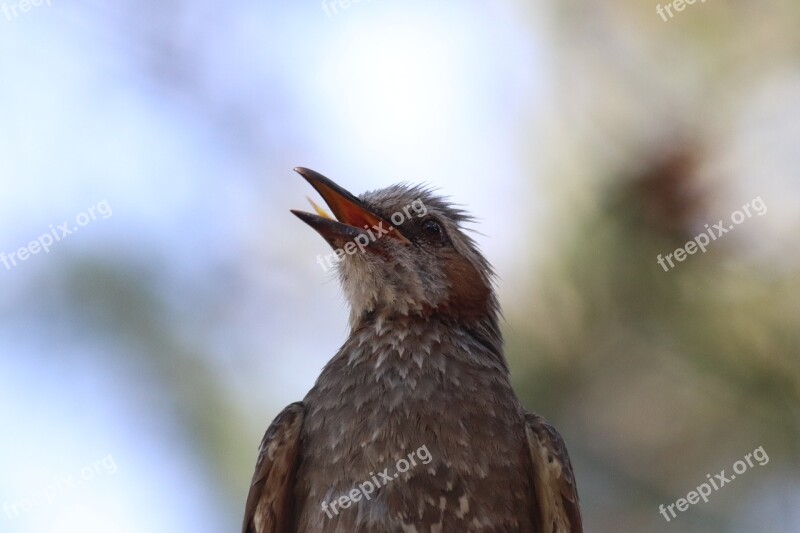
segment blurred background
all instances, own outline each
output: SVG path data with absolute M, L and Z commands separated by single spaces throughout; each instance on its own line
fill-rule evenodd
M 274 416 L 288 404 L 301 399 L 347 335 L 347 311 L 335 279 L 315 262 L 329 250 L 323 240 L 288 212 L 314 191 L 290 169 L 299 164 L 319 171 L 356 193 L 404 180 L 432 184 L 479 217 L 477 241 L 497 268 L 507 350 L 514 383 L 526 406 L 555 422 L 570 446 L 588 532 L 800 532 L 800 122 L 800 5 L 795 1 L 707 0 L 659 16 L 655 1 L 472 2 L 395 0 L 264 2 L 47 0 L 38 4 L 0 0 L 0 253 L 0 524 L 0 532 L 134 533 L 238 531 L 259 441 Z M 668 523 L 658 512 L 761 445 L 769 458 Z M 765 205 L 706 248 L 665 270 L 657 261 L 758 198 Z

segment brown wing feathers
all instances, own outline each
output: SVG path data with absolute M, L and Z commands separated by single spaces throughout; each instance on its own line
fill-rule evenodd
M 261 444 L 254 474 L 246 504 L 242 533 L 273 533 L 286 532 L 290 528 L 292 496 L 293 489 L 291 482 L 297 465 L 301 431 L 305 412 L 303 403 L 292 403 L 278 415 L 266 432 Z
M 540 532 L 545 533 L 582 533 L 582 523 L 576 486 L 569 456 L 563 440 L 558 432 L 541 416 L 531 413 L 526 413 L 528 442 L 534 471 L 534 483 L 539 512 Z

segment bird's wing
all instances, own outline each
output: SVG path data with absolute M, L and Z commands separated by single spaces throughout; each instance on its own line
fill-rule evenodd
M 544 533 L 582 533 L 583 530 L 576 485 L 570 460 L 565 444 L 558 431 L 542 417 L 533 413 L 526 413 L 526 430 L 534 476 L 534 484 L 541 522 L 538 530 Z
M 287 531 L 290 523 L 293 483 L 293 477 L 298 461 L 300 438 L 305 411 L 302 403 L 298 402 L 287 406 L 275 419 L 267 430 L 261 444 L 253 478 L 247 499 L 242 529 L 242 533 L 281 533 Z

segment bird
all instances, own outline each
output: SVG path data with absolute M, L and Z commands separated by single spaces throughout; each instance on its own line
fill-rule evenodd
M 512 388 L 499 325 L 500 309 L 495 290 L 495 273 L 468 232 L 475 218 L 427 186 L 402 183 L 356 196 L 319 173 L 302 167 L 293 169 L 319 193 L 333 215 L 314 204 L 314 212 L 290 211 L 322 236 L 334 250 L 335 270 L 350 308 L 348 337 L 302 401 L 290 404 L 273 421 L 262 439 L 245 507 L 242 533 L 312 532 L 496 532 L 581 533 L 583 528 L 575 477 L 564 440 L 546 419 L 525 409 Z

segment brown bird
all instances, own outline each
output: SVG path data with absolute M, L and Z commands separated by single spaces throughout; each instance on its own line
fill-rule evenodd
M 315 171 L 297 167 L 296 171 L 319 192 L 336 217 L 291 211 L 324 237 L 334 249 L 338 274 L 351 309 L 349 338 L 325 367 L 304 401 L 287 406 L 275 419 L 263 437 L 245 509 L 242 533 L 309 532 L 454 532 L 475 531 L 559 533 L 583 532 L 574 476 L 565 445 L 558 432 L 540 416 L 525 411 L 511 386 L 498 323 L 499 306 L 493 288 L 493 270 L 462 226 L 472 218 L 426 188 L 397 185 L 356 197 Z

